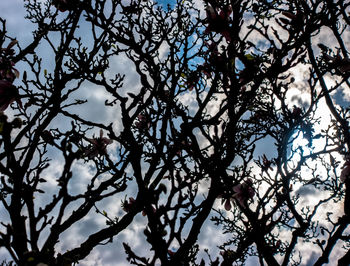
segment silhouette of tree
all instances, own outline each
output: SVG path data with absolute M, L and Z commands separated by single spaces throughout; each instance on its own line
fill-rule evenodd
M 348 228 L 350 220 L 350 161 L 349 108 L 338 105 L 336 95 L 349 89 L 350 61 L 348 55 L 349 5 L 346 1 L 294 0 L 255 1 L 217 0 L 177 0 L 174 8 L 165 8 L 150 0 L 137 1 L 105 0 L 59 0 L 47 1 L 29 0 L 24 2 L 28 19 L 37 27 L 27 47 L 16 41 L 15 33 L 6 31 L 6 21 L 1 18 L 0 47 L 0 139 L 1 207 L 8 215 L 8 221 L 1 222 L 0 244 L 18 265 L 71 265 L 84 259 L 99 245 L 109 243 L 132 225 L 137 215 L 143 215 L 145 220 L 143 240 L 150 251 L 145 258 L 132 248 L 132 240 L 123 244 L 129 263 L 137 265 L 244 265 L 248 258 L 256 257 L 262 265 L 300 265 L 303 259 L 301 250 L 306 247 L 315 252 L 314 265 L 321 265 L 332 260 L 347 266 L 350 254 Z M 72 226 L 82 224 L 88 215 L 107 222 L 70 250 L 57 251 L 58 243 Z M 226 240 L 219 244 L 219 254 L 198 255 L 203 248 L 198 240 L 206 222 L 211 222 L 219 234 L 225 234 Z M 90 105 L 85 94 L 97 91 L 106 98 L 101 107 L 114 116 L 109 123 L 97 118 L 101 105 Z M 80 175 L 75 168 L 78 163 L 89 169 L 90 177 L 86 184 L 74 184 Z M 107 212 L 102 203 L 111 198 L 123 213 Z M 128 75 L 133 77 L 133 87 L 125 86 Z M 133 64 L 134 70 L 122 68 L 126 61 Z M 56 184 L 54 189 L 47 190 L 47 183 Z

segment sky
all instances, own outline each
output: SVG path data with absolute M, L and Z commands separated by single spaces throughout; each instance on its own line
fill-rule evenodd
M 122 243 L 132 241 L 133 248 L 142 255 L 148 254 L 148 248 L 145 243 L 141 239 L 145 225 L 145 218 L 141 215 L 137 215 L 135 220 L 127 230 L 120 234 L 116 240 L 112 244 L 96 248 L 86 259 L 82 261 L 79 265 L 90 266 L 114 266 L 112 265 L 124 266 L 128 265 Z M 6 0 L 0 2 L 0 16 L 7 20 L 7 28 L 10 35 L 14 36 L 24 45 L 30 42 L 32 36 L 31 33 L 34 28 L 29 22 L 24 20 L 25 13 L 22 0 Z M 119 119 L 114 115 L 118 112 L 114 109 L 106 109 L 102 107 L 96 108 L 106 100 L 108 96 L 101 88 L 92 87 L 88 83 L 84 88 L 80 95 L 84 95 L 89 100 L 88 104 L 78 111 L 86 117 L 95 121 L 115 121 Z M 62 236 L 62 240 L 59 246 L 62 251 L 72 248 L 85 238 L 91 232 L 96 231 L 96 228 L 102 228 L 105 223 L 105 218 L 95 219 L 88 215 L 83 223 L 74 226 Z M 217 250 L 216 245 L 222 242 L 227 236 L 218 233 L 216 229 L 208 222 L 205 225 L 199 238 L 199 242 L 215 254 Z M 75 164 L 73 169 L 75 180 L 71 185 L 72 191 L 79 191 L 82 185 L 88 181 L 91 177 L 90 166 L 80 162 Z M 125 82 L 125 87 L 134 88 L 138 86 L 138 79 L 132 64 L 126 60 L 115 62 L 113 71 L 118 72 L 129 72 Z M 50 168 L 46 175 L 49 181 L 46 189 L 49 191 L 54 189 L 55 185 L 55 176 L 59 173 L 62 168 L 62 161 L 58 158 L 55 162 L 55 166 Z M 122 214 L 122 209 L 115 205 L 116 199 L 107 199 L 103 204 L 103 208 L 107 211 Z M 344 105 L 349 105 L 350 96 L 348 92 L 343 90 L 336 93 L 337 103 Z M 317 253 L 311 249 L 305 251 L 305 263 L 302 265 L 311 265 Z M 302 87 L 304 78 L 302 69 L 295 69 L 296 83 L 296 87 Z M 265 149 L 271 143 L 261 144 L 257 151 L 260 154 L 265 153 L 269 156 L 273 156 Z M 303 92 L 296 88 L 293 95 L 290 95 L 290 104 L 293 105 L 293 96 L 298 95 L 302 98 Z M 168 4 L 173 5 L 175 0 L 158 0 L 164 7 Z M 324 108 L 320 108 L 319 115 L 325 117 L 329 117 L 329 113 Z M 129 196 L 136 194 L 131 185 L 125 193 Z M 0 248 L 0 259 L 9 258 L 6 252 Z M 50 58 L 50 54 L 43 48 L 41 51 L 43 58 Z M 55 122 L 57 127 L 66 127 L 65 123 L 59 120 Z M 6 220 L 6 215 L 0 207 L 0 216 L 2 220 Z M 251 259 L 246 265 L 257 265 L 256 259 Z M 47 60 L 46 67 L 49 71 L 52 66 L 52 61 Z M 319 39 L 324 42 L 327 42 L 327 35 L 326 33 Z M 191 101 L 190 95 L 185 101 Z M 45 195 L 40 200 L 45 201 Z M 115 127 L 118 128 L 117 122 Z M 219 201 L 216 206 L 220 205 Z
M 172 7 L 176 4 L 176 0 L 160 0 L 157 2 L 164 6 L 170 5 Z
M 123 231 L 113 243 L 105 246 L 100 246 L 93 250 L 89 256 L 78 264 L 84 266 L 124 266 L 131 265 L 127 262 L 125 252 L 122 243 L 127 242 L 139 255 L 148 255 L 150 247 L 144 241 L 144 231 L 146 223 L 145 218 L 140 214 L 135 217 L 130 227 Z M 86 84 L 76 97 L 82 97 L 88 99 L 88 103 L 82 107 L 80 106 L 76 111 L 85 118 L 97 122 L 105 122 L 106 124 L 113 121 L 116 132 L 119 131 L 117 122 L 120 118 L 117 110 L 104 108 L 104 102 L 109 96 L 100 88 Z M 6 0 L 0 2 L 0 16 L 6 19 L 7 23 L 7 30 L 9 34 L 14 37 L 24 46 L 32 41 L 32 32 L 36 27 L 24 18 L 26 14 L 22 0 Z M 99 220 L 88 215 L 82 222 L 73 226 L 65 233 L 63 233 L 57 251 L 65 251 L 75 247 L 85 240 L 89 233 L 95 232 L 100 228 L 105 227 L 105 218 L 101 216 Z M 62 170 L 63 166 L 63 158 L 56 157 L 48 171 L 45 172 L 45 177 L 48 181 L 43 188 L 45 194 L 36 196 L 36 201 L 45 203 L 54 192 L 57 186 L 56 177 Z M 70 184 L 70 192 L 77 193 L 82 190 L 91 179 L 92 172 L 88 170 L 94 165 L 79 162 L 74 165 L 73 170 L 74 178 Z M 124 58 L 119 58 L 114 62 L 110 62 L 114 65 L 113 72 L 128 73 L 124 83 L 126 88 L 137 88 L 139 85 L 139 79 L 131 62 Z M 120 205 L 121 201 L 126 194 L 129 197 L 136 196 L 135 185 L 130 185 L 123 195 L 118 198 L 110 198 L 98 204 L 105 211 L 121 216 L 125 214 Z M 54 64 L 54 60 L 50 60 L 52 56 L 47 48 L 42 45 L 39 49 L 41 57 L 48 60 L 43 60 L 43 69 L 47 69 L 48 73 L 53 69 Z M 207 243 L 207 239 L 213 239 L 217 232 L 207 229 L 202 237 L 205 246 L 208 247 L 215 245 L 215 240 L 211 243 Z M 55 119 L 53 127 L 57 127 L 63 129 L 71 126 L 60 119 Z M 5 259 L 10 260 L 10 257 L 5 249 L 0 248 L 0 262 Z M 0 207 L 0 218 L 3 223 L 8 219 L 5 211 Z M 173 1 L 163 1 L 164 7 Z M 7 115 L 11 118 L 11 111 L 7 109 Z M 21 65 L 17 63 L 16 67 L 21 71 Z M 53 156 L 53 151 L 48 150 L 48 154 Z M 85 29 L 80 29 L 83 37 Z M 125 90 L 125 94 L 133 90 Z

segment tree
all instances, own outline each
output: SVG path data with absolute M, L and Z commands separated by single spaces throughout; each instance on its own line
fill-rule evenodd
M 0 243 L 17 265 L 71 265 L 84 259 L 98 246 L 115 240 L 134 223 L 136 218 L 144 216 L 143 240 L 149 252 L 146 257 L 134 251 L 131 240 L 123 243 L 129 264 L 141 265 L 244 265 L 249 258 L 256 257 L 262 265 L 298 265 L 306 260 L 301 249 L 307 247 L 315 251 L 309 262 L 319 266 L 333 260 L 345 266 L 350 257 L 348 227 L 350 220 L 350 205 L 349 108 L 338 104 L 340 92 L 347 93 L 350 64 L 346 39 L 350 23 L 347 11 L 350 2 L 312 0 L 238 1 L 230 0 L 176 1 L 176 7 L 165 8 L 150 0 L 139 1 L 103 0 L 59 0 L 47 1 L 26 0 L 27 18 L 36 25 L 31 43 L 26 46 L 17 41 L 14 33 L 6 31 L 6 21 L 1 18 L 0 53 L 1 134 L 0 151 L 1 191 L 2 210 L 9 215 L 1 224 Z M 103 218 L 105 224 L 95 229 L 79 245 L 61 251 L 58 244 L 73 227 L 84 223 L 86 216 L 96 220 Z M 228 237 L 219 246 L 220 253 L 201 256 L 203 249 L 198 240 L 207 221 Z M 137 80 L 126 81 L 131 73 L 137 73 Z M 109 113 L 108 119 L 99 116 L 100 109 Z M 121 69 L 131 61 L 135 70 Z M 107 201 L 112 201 L 115 209 L 107 210 Z M 98 96 L 87 101 L 88 93 Z

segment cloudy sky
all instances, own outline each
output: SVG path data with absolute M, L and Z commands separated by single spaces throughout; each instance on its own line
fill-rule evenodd
M 125 261 L 126 256 L 122 244 L 124 242 L 132 242 L 131 246 L 141 255 L 145 255 L 149 252 L 149 248 L 142 239 L 144 229 L 146 220 L 142 215 L 138 215 L 130 227 L 118 236 L 113 243 L 105 246 L 98 247 L 83 261 L 79 265 L 102 265 L 106 266 L 121 265 L 119 266 L 130 265 Z M 24 19 L 25 13 L 22 0 L 2 0 L 0 3 L 0 16 L 6 19 L 8 33 L 19 40 L 22 46 L 30 42 L 32 37 L 31 33 L 35 28 L 32 24 Z M 108 98 L 102 89 L 86 85 L 80 93 L 86 97 L 89 101 L 82 110 L 76 110 L 90 119 L 99 122 L 111 121 L 115 122 L 114 126 L 118 129 L 116 110 L 103 108 L 103 102 Z M 59 247 L 62 251 L 70 249 L 78 245 L 89 233 L 94 232 L 103 227 L 105 223 L 105 217 L 98 219 L 87 216 L 82 223 L 74 226 L 63 235 Z M 204 227 L 200 236 L 199 240 L 203 248 L 207 248 L 215 254 L 217 244 L 221 243 L 227 236 L 219 233 L 208 221 Z M 71 185 L 71 191 L 79 191 L 90 178 L 89 165 L 79 162 L 74 165 L 74 174 L 75 178 Z M 131 63 L 126 60 L 115 64 L 114 72 L 129 72 L 125 82 L 127 88 L 135 88 L 138 83 L 134 69 Z M 296 78 L 296 87 L 294 91 L 291 91 L 290 100 L 290 106 L 293 106 L 295 97 L 293 96 L 298 95 L 302 98 L 303 91 L 299 89 L 304 85 L 303 69 L 294 69 L 294 73 Z M 62 168 L 62 161 L 58 158 L 55 163 L 46 174 L 49 181 L 46 188 L 48 192 L 56 187 L 55 178 Z M 122 215 L 122 211 L 119 204 L 115 205 L 116 199 L 108 199 L 103 202 L 103 209 L 107 211 L 118 215 Z M 338 103 L 344 105 L 348 105 L 350 98 L 345 91 L 339 90 L 336 94 Z M 311 248 L 303 251 L 305 260 L 303 265 L 311 265 L 316 254 Z M 41 55 L 46 59 L 45 66 L 49 71 L 52 66 L 53 61 L 47 51 L 44 48 Z M 257 150 L 258 156 L 264 153 L 269 157 L 273 157 L 273 152 L 269 153 L 266 148 L 271 143 L 263 143 Z M 318 115 L 325 118 L 324 123 L 327 123 L 330 116 L 326 108 L 319 108 Z M 327 33 L 320 34 L 320 41 L 331 46 L 331 41 L 327 39 Z M 132 185 L 126 192 L 127 196 L 132 196 L 135 192 Z M 0 207 L 0 218 L 5 222 L 7 218 L 3 210 Z M 4 250 L 0 249 L 0 259 L 9 258 Z M 159 2 L 165 6 L 168 4 L 173 4 L 174 0 L 163 0 Z M 58 119 L 55 123 L 60 127 L 65 127 L 66 125 Z M 251 259 L 247 265 L 256 265 L 255 259 Z M 45 196 L 42 196 L 40 200 L 45 201 Z M 190 96 L 186 99 L 190 101 Z M 92 109 L 95 111 L 87 112 Z
M 114 242 L 108 245 L 98 247 L 84 260 L 79 263 L 79 265 L 92 266 L 125 266 L 130 264 L 126 261 L 126 256 L 122 243 L 127 242 L 139 255 L 148 255 L 150 247 L 145 242 L 143 233 L 146 224 L 146 220 L 141 214 L 137 215 L 132 224 L 117 237 Z M 23 48 L 32 41 L 32 32 L 36 29 L 35 25 L 24 19 L 26 12 L 23 6 L 23 0 L 6 0 L 0 2 L 0 16 L 6 20 L 8 33 L 11 37 L 15 37 L 21 44 Z M 87 84 L 79 91 L 78 98 L 83 96 L 89 100 L 87 104 L 75 111 L 85 118 L 97 122 L 113 122 L 117 132 L 118 130 L 118 111 L 111 109 L 106 109 L 103 103 L 109 97 L 103 89 Z M 105 218 L 101 215 L 99 220 L 95 215 L 89 215 L 82 222 L 72 227 L 63 234 L 57 250 L 63 252 L 78 246 L 90 234 L 105 226 Z M 43 188 L 45 194 L 36 196 L 36 201 L 45 203 L 55 191 L 57 187 L 56 178 L 63 168 L 63 159 L 58 157 L 51 163 L 51 167 L 45 173 L 45 177 L 48 181 Z M 73 170 L 74 178 L 70 184 L 71 193 L 77 193 L 83 190 L 91 179 L 92 172 L 88 170 L 94 165 L 88 165 L 82 162 L 77 162 L 74 166 Z M 138 82 L 138 77 L 131 62 L 124 58 L 118 58 L 114 65 L 113 72 L 127 73 L 124 87 L 129 88 L 137 88 Z M 132 196 L 136 196 L 135 186 L 130 185 L 123 195 L 117 198 L 107 199 L 98 205 L 102 209 L 117 216 L 121 216 L 125 214 L 120 205 L 122 199 L 124 199 L 124 195 Z M 42 45 L 38 50 L 43 59 L 43 68 L 50 72 L 54 65 L 53 54 L 50 53 L 50 49 Z M 204 247 L 210 248 L 215 246 L 215 241 L 208 242 L 208 239 L 215 239 L 220 240 L 224 237 L 216 237 L 217 233 L 212 229 L 208 229 L 201 237 Z M 63 120 L 55 119 L 53 127 L 57 127 L 63 129 L 69 127 Z M 2 222 L 6 222 L 9 218 L 3 208 L 0 208 L 0 218 Z M 10 260 L 6 250 L 0 248 L 0 262 L 5 259 Z M 161 1 L 164 7 L 173 2 L 172 0 Z M 21 71 L 21 65 L 20 63 L 15 66 Z M 7 115 L 11 117 L 11 110 L 7 110 Z M 80 32 L 84 36 L 84 27 Z M 53 152 L 49 150 L 49 155 Z

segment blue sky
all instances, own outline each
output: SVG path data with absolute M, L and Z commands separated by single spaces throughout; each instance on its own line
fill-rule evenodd
M 173 6 L 176 2 L 176 0 L 158 0 L 158 3 L 162 4 L 163 6 L 167 6 L 169 4 L 171 6 Z

